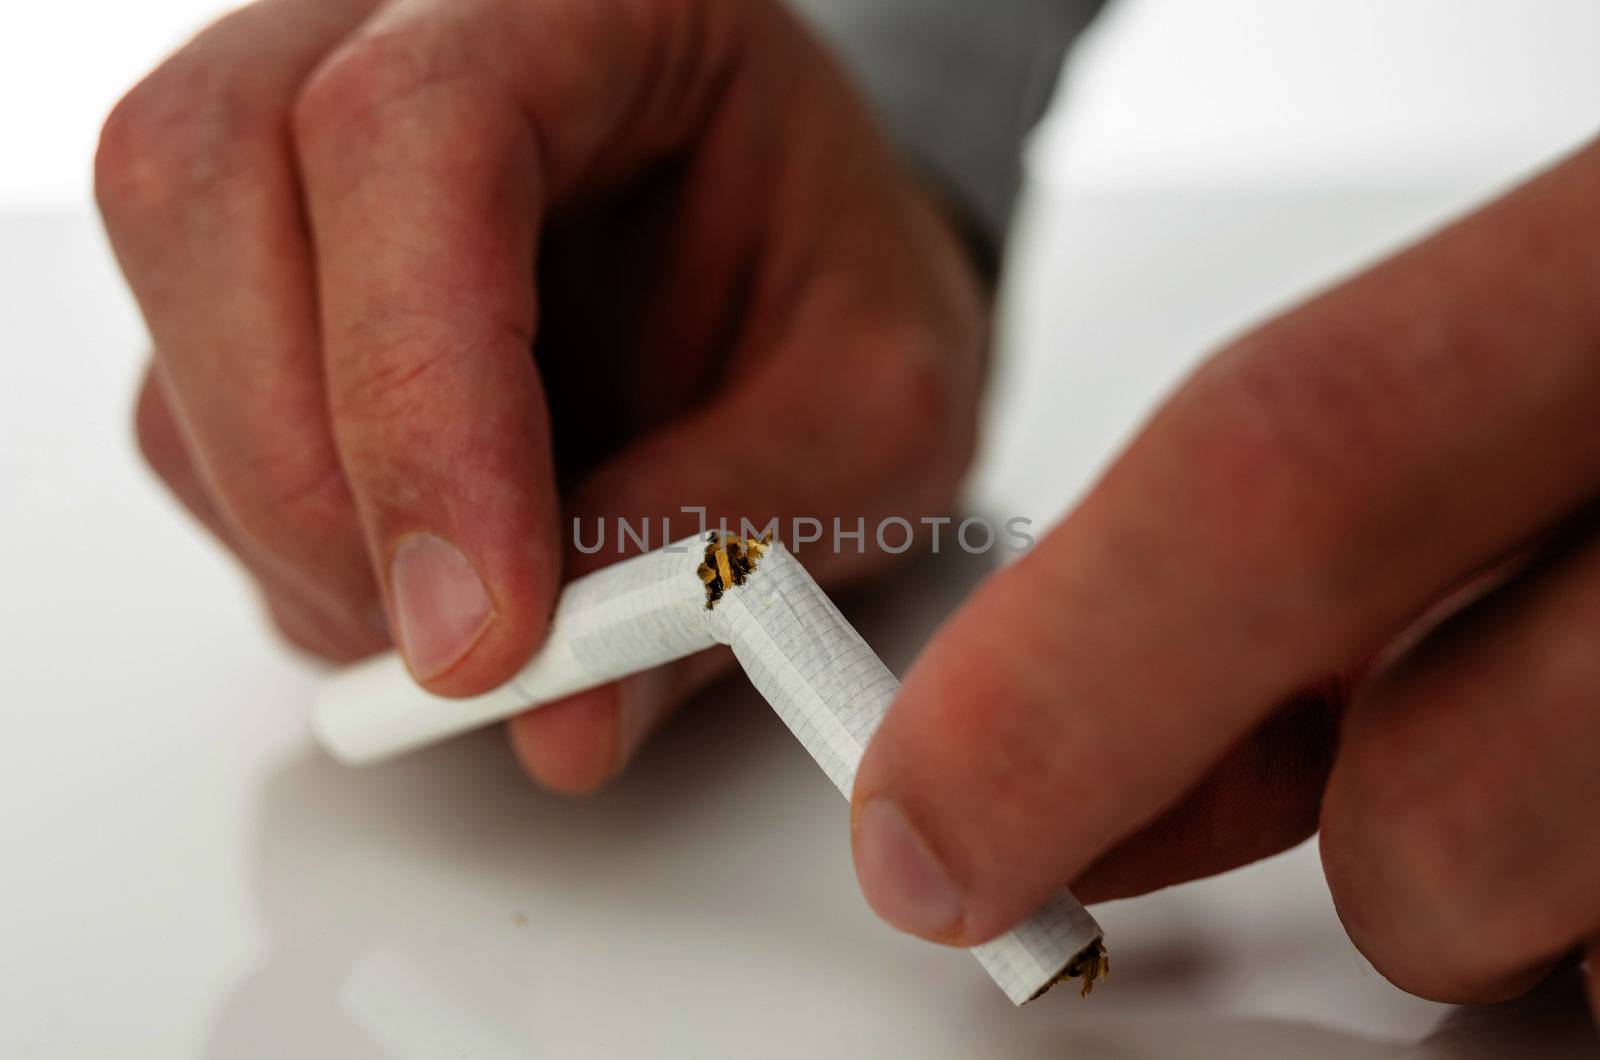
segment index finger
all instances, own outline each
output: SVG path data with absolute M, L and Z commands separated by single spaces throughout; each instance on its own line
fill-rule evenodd
M 594 191 L 672 152 L 716 96 L 727 48 L 705 47 L 681 30 L 702 13 L 737 29 L 745 5 L 596 4 L 567 0 L 518 5 L 422 0 L 387 4 L 350 36 L 309 81 L 300 98 L 295 129 L 317 255 L 324 345 L 336 439 L 403 654 L 416 677 L 443 695 L 470 695 L 497 686 L 519 668 L 542 638 L 561 574 L 561 535 L 546 396 L 530 349 L 538 321 L 535 274 L 541 224 L 572 196 Z
M 1187 790 L 1264 715 L 1300 687 L 1363 659 L 1453 586 L 1600 493 L 1600 356 L 1600 145 L 1595 145 L 1468 219 L 1242 340 L 1211 361 L 1172 399 L 1074 514 L 1031 555 L 992 581 L 933 641 L 866 755 L 854 794 L 855 854 L 864 889 L 878 912 L 901 929 L 968 946 L 1004 931 L 1116 840 L 1147 822 Z
M 508 676 L 535 648 L 560 577 L 554 479 L 542 390 L 531 352 L 534 324 L 532 196 L 537 185 L 530 139 L 509 99 L 478 75 L 437 70 L 430 30 L 385 37 L 364 26 L 309 81 L 297 111 L 297 140 L 316 255 L 325 365 L 335 438 L 401 650 L 416 678 L 447 694 L 479 692 Z

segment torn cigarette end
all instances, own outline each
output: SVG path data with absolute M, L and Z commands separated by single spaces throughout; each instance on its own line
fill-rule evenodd
M 1080 996 L 1086 998 L 1092 993 L 1095 983 L 1108 978 L 1110 971 L 1109 956 L 1102 937 L 1098 937 L 1073 957 L 1056 977 L 1047 983 L 1027 1000 L 1032 1001 L 1050 991 L 1057 983 L 1071 979 L 1081 979 Z
M 712 533 L 708 537 L 703 561 L 697 572 L 706 589 L 706 610 L 712 610 L 725 593 L 734 587 L 743 585 L 756 569 L 771 540 L 771 533 L 760 539 L 748 538 L 737 535 Z

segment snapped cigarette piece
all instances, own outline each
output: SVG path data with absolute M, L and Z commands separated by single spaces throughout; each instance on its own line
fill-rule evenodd
M 1102 939 L 1098 938 L 1071 960 L 1058 979 L 1081 979 L 1080 996 L 1087 997 L 1092 993 L 1095 983 L 1110 977 L 1110 960 Z M 1049 990 L 1049 984 L 1044 989 Z
M 750 679 L 839 790 L 848 798 L 865 748 L 899 689 L 899 683 L 798 562 L 780 543 L 714 534 L 631 559 L 570 584 L 558 603 L 545 646 L 531 664 L 500 689 L 472 700 L 447 700 L 420 690 L 394 654 L 343 670 L 325 684 L 313 709 L 313 728 L 324 747 L 346 763 L 375 762 L 722 644 L 730 645 Z M 1084 996 L 1109 972 L 1102 930 L 1073 895 L 1063 890 L 1022 925 L 971 951 L 1012 1001 L 1020 1005 L 1039 996 L 1062 978 L 1080 979 Z

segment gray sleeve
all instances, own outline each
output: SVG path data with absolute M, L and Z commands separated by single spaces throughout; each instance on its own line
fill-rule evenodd
M 1067 49 L 1105 0 L 790 0 L 791 5 L 839 50 L 905 151 L 928 167 L 969 208 L 987 236 L 995 240 L 1004 232 L 1021 180 L 1021 153 L 1025 138 L 1047 107 Z

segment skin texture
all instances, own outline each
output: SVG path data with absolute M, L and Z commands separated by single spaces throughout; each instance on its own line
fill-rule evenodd
M 891 152 L 826 54 L 772 0 L 263 0 L 214 25 L 135 88 L 107 121 L 97 162 L 98 200 L 157 350 L 136 411 L 140 447 L 177 497 L 248 567 L 283 633 L 309 652 L 348 661 L 398 641 L 419 680 L 446 696 L 496 687 L 536 650 L 561 581 L 615 559 L 571 550 L 565 520 L 647 516 L 689 533 L 680 506 L 701 503 L 715 517 L 919 518 L 945 509 L 971 454 L 986 327 L 984 294 L 956 228 Z M 1401 988 L 1446 1001 L 1509 998 L 1600 937 L 1600 534 L 1600 146 L 1591 147 L 1451 228 L 1229 345 L 1188 380 L 1070 518 L 952 617 L 916 666 L 860 770 L 851 820 L 865 895 L 891 924 L 945 943 L 972 945 L 1002 932 L 1068 881 L 1088 900 L 1125 896 L 1229 869 L 1320 835 L 1329 884 L 1353 940 Z M 511 742 L 534 778 L 559 791 L 586 792 L 616 774 L 663 718 L 725 664 L 714 654 L 578 697 L 512 723 Z M 873 573 L 888 557 L 816 552 L 806 560 L 829 585 Z

